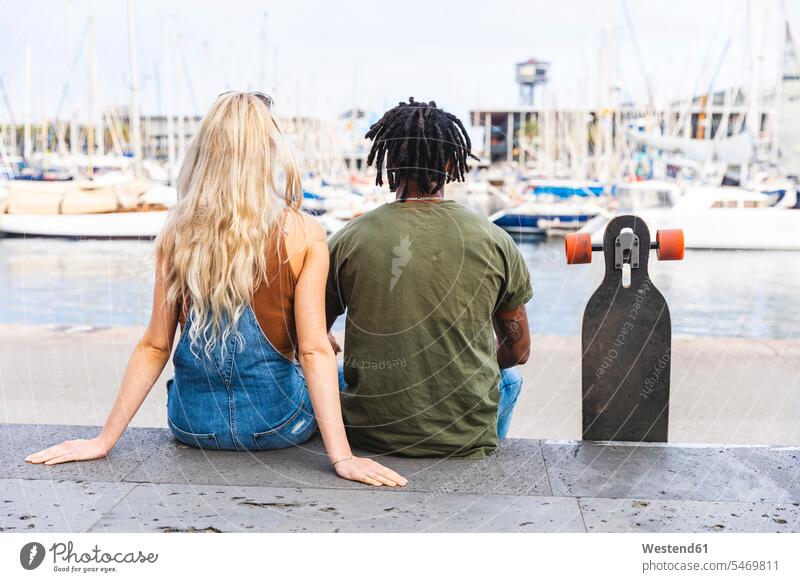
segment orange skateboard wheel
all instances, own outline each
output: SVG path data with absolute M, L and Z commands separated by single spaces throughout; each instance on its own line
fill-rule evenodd
M 567 262 L 569 264 L 581 264 L 590 263 L 592 259 L 592 248 L 591 237 L 589 233 L 571 233 L 566 235 L 565 240 L 565 247 Z
M 684 235 L 682 229 L 669 229 L 665 230 L 658 230 L 656 235 L 657 247 L 657 258 L 660 260 L 682 260 L 684 257 Z

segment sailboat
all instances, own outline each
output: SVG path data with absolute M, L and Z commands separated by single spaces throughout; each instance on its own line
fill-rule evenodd
M 606 226 L 613 214 L 635 214 L 646 222 L 651 231 L 679 226 L 684 230 L 686 248 L 705 249 L 777 250 L 800 250 L 800 204 L 796 179 L 800 172 L 800 153 L 798 128 L 800 124 L 800 65 L 796 42 L 786 18 L 782 68 L 776 92 L 781 123 L 777 126 L 775 148 L 780 154 L 780 165 L 783 175 L 795 177 L 791 180 L 778 177 L 766 178 L 774 169 L 760 162 L 758 152 L 760 137 L 760 78 L 754 72 L 749 93 L 746 131 L 729 136 L 720 131 L 711 139 L 649 135 L 636 132 L 627 133 L 632 142 L 665 152 L 678 153 L 700 168 L 718 167 L 716 182 L 704 176 L 698 184 L 653 180 L 618 184 L 614 206 L 588 223 L 582 230 L 591 234 L 593 243 L 601 243 Z M 730 185 L 730 168 L 739 168 L 739 177 Z
M 133 180 L 124 177 L 119 180 L 76 180 L 64 182 L 8 181 L 6 198 L 0 203 L 0 232 L 7 236 L 33 236 L 42 237 L 152 239 L 161 231 L 168 215 L 168 193 L 152 188 L 145 181 Z
M 78 166 L 78 157 L 64 166 L 85 167 L 85 175 L 75 172 L 69 180 L 10 180 L 6 182 L 5 194 L 0 204 L 0 233 L 9 236 L 40 236 L 44 237 L 152 239 L 161 231 L 167 219 L 168 208 L 175 200 L 174 189 L 158 185 L 153 186 L 141 176 L 141 137 L 139 133 L 138 80 L 132 6 L 130 2 L 128 8 L 132 84 L 131 93 L 131 129 L 133 152 L 133 174 L 125 172 L 113 172 L 95 176 L 93 156 L 94 152 L 93 107 L 94 60 L 93 21 L 89 21 L 91 43 L 89 61 L 89 118 L 86 127 L 87 143 L 85 165 Z
M 597 182 L 576 180 L 537 180 L 528 181 L 526 193 L 514 204 L 491 215 L 488 219 L 511 234 L 524 235 L 556 235 L 576 231 L 601 212 L 602 208 L 595 199 L 603 193 L 603 186 Z

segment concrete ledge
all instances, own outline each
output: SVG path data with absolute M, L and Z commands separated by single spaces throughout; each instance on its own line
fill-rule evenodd
M 800 353 L 800 340 L 759 340 L 736 338 L 674 338 L 669 441 L 680 443 L 800 444 L 800 368 L 796 363 Z M 116 327 L 105 329 L 57 326 L 0 325 L 0 422 L 96 425 L 103 422 L 116 397 L 128 359 L 142 329 L 133 327 Z M 534 336 L 532 359 L 518 370 L 525 381 L 511 424 L 510 436 L 537 439 L 581 439 L 581 352 L 580 337 Z M 173 375 L 170 363 L 132 422 L 139 427 L 166 427 L 166 380 Z
M 261 453 L 202 451 L 178 444 L 165 429 L 131 428 L 106 460 L 45 467 L 29 465 L 22 460 L 27 454 L 63 440 L 97 435 L 97 428 L 80 426 L 0 424 L 0 531 L 74 532 L 85 531 L 138 532 L 142 531 L 391 532 L 425 531 L 472 532 L 575 532 L 596 531 L 709 532 L 800 532 L 800 449 L 788 447 L 663 446 L 508 439 L 493 457 L 479 461 L 389 458 L 385 461 L 410 479 L 403 490 L 373 489 L 338 479 L 328 467 L 318 438 L 301 447 Z

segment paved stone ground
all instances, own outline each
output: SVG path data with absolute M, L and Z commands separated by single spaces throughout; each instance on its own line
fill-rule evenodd
M 758 340 L 726 338 L 678 338 L 674 339 L 670 427 L 670 442 L 800 445 L 800 365 L 800 340 Z M 0 422 L 101 425 L 116 396 L 123 372 L 141 329 L 129 327 L 81 331 L 75 328 L 9 325 L 0 325 Z M 580 338 L 574 337 L 534 336 L 532 360 L 519 369 L 526 381 L 513 418 L 510 435 L 515 437 L 557 439 L 580 439 Z M 134 426 L 166 427 L 165 409 L 166 397 L 165 382 L 172 372 L 166 370 L 134 420 Z
M 633 532 L 800 532 L 800 449 L 792 447 L 684 447 L 673 445 L 640 445 L 510 439 L 490 458 L 479 461 L 391 458 L 384 460 L 410 479 L 403 490 L 376 489 L 339 480 L 328 467 L 318 438 L 299 448 L 259 453 L 206 452 L 177 444 L 165 429 L 131 428 L 106 460 L 46 467 L 30 465 L 22 461 L 27 454 L 64 439 L 94 436 L 98 428 L 81 426 L 0 424 L 0 530 L 14 532 L 169 532 L 176 531 L 227 532 Z

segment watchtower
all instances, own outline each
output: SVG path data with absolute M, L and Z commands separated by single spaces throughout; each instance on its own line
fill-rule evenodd
M 537 86 L 546 84 L 549 81 L 548 74 L 550 63 L 545 61 L 531 58 L 516 65 L 516 79 L 520 89 L 520 101 L 522 105 L 533 106 L 534 98 L 534 93 Z

